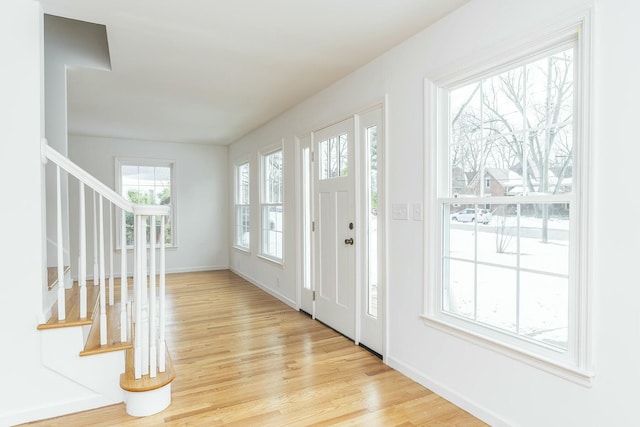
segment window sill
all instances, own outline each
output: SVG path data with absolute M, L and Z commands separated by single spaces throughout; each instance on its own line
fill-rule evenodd
M 480 346 L 547 372 L 585 387 L 591 387 L 593 381 L 594 373 L 590 370 L 581 369 L 577 367 L 566 365 L 554 360 L 548 359 L 536 354 L 486 337 L 475 333 L 452 325 L 440 319 L 431 316 L 421 315 L 420 317 L 426 325 L 448 334 Z
M 251 255 L 251 253 L 250 249 L 243 247 L 234 245 L 234 246 L 231 247 L 236 251 L 247 255 Z
M 282 268 L 284 268 L 284 264 L 283 260 L 278 259 L 270 257 L 270 256 L 262 254 L 258 254 L 258 258 L 262 260 L 281 267 Z

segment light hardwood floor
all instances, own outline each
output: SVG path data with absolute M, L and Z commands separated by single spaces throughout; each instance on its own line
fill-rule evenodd
M 306 426 L 311 425 L 422 426 L 485 426 L 482 422 L 440 397 L 385 365 L 377 358 L 334 331 L 296 311 L 250 284 L 230 271 L 206 272 L 167 275 L 168 334 L 167 342 L 176 369 L 176 378 L 172 385 L 172 405 L 160 414 L 144 418 L 128 417 L 122 404 L 38 422 L 31 425 L 62 426 L 146 426 L 169 425 L 210 426 Z

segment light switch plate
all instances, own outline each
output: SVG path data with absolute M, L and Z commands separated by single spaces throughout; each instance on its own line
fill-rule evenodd
M 408 204 L 406 203 L 401 203 L 397 204 L 393 204 L 392 207 L 392 219 L 395 220 L 408 220 Z

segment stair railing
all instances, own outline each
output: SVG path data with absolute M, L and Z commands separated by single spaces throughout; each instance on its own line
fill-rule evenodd
M 126 342 L 133 337 L 135 378 L 141 378 L 143 374 L 154 378 L 157 372 L 164 372 L 166 368 L 165 324 L 165 223 L 169 213 L 169 206 L 145 205 L 133 204 L 51 147 L 42 139 L 42 160 L 45 165 L 50 161 L 56 167 L 56 207 L 58 288 L 57 292 L 58 320 L 65 320 L 65 289 L 73 285 L 64 281 L 64 253 L 61 173 L 78 180 L 79 201 L 78 223 L 79 231 L 77 272 L 78 276 L 80 319 L 86 319 L 87 312 L 87 203 L 92 209 L 91 221 L 93 238 L 93 284 L 99 288 L 100 344 L 107 345 L 109 338 L 107 315 L 107 304 L 111 307 L 115 306 L 114 254 L 116 250 L 115 235 L 120 239 L 120 311 L 119 316 L 120 342 Z M 127 213 L 133 214 L 133 293 L 129 297 L 127 274 Z M 91 201 L 86 203 L 87 186 L 92 193 Z M 130 321 L 134 324 L 133 336 L 128 336 Z M 128 313 L 128 307 L 132 307 L 132 319 Z M 120 221 L 116 225 L 114 218 L 119 215 Z M 107 270 L 109 278 L 107 290 Z M 105 240 L 105 230 L 108 235 Z

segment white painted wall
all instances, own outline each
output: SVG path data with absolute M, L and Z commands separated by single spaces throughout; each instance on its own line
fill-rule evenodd
M 48 144 L 62 154 L 67 156 L 67 67 L 83 67 L 109 71 L 111 68 L 106 29 L 104 25 L 91 23 L 50 15 L 44 15 L 45 115 L 45 135 Z M 47 216 L 47 266 L 57 266 L 57 223 L 56 206 L 57 196 L 55 168 L 47 168 L 46 172 Z M 64 265 L 70 265 L 69 254 L 69 217 L 68 212 L 69 202 L 66 178 L 63 173 L 61 180 L 62 219 L 63 231 Z
M 233 144 L 230 149 L 230 164 L 242 156 L 252 155 L 252 203 L 254 207 L 251 255 L 232 250 L 229 260 L 232 268 L 289 301 L 295 300 L 295 254 L 293 154 L 294 136 L 336 121 L 388 95 L 388 207 L 394 203 L 421 201 L 423 197 L 424 112 L 423 79 L 484 57 L 493 59 L 505 46 L 537 34 L 546 27 L 594 6 L 594 101 L 593 210 L 590 214 L 594 272 L 592 301 L 593 355 L 596 376 L 591 388 L 581 386 L 429 327 L 421 321 L 423 293 L 423 222 L 413 221 L 390 221 L 388 231 L 388 363 L 494 425 L 545 426 L 578 426 L 629 425 L 636 423 L 636 385 L 640 380 L 640 309 L 640 293 L 635 267 L 640 249 L 640 231 L 633 222 L 620 221 L 620 200 L 625 200 L 624 211 L 635 212 L 640 201 L 624 198 L 633 193 L 640 148 L 637 137 L 640 60 L 636 54 L 635 29 L 640 5 L 624 0 L 544 0 L 533 2 L 506 2 L 498 0 L 475 0 L 404 43 Z M 284 137 L 285 143 L 285 194 L 286 241 L 284 270 L 257 258 L 257 154 L 258 150 Z M 280 277 L 280 288 L 275 286 L 275 278 Z
M 95 394 L 42 366 L 41 333 L 35 329 L 41 320 L 43 299 L 42 285 L 45 281 L 44 224 L 44 198 L 43 171 L 40 159 L 40 140 L 44 132 L 42 109 L 43 96 L 41 39 L 42 17 L 38 2 L 18 0 L 5 0 L 0 3 L 0 49 L 3 53 L 3 69 L 0 80 L 0 136 L 3 164 L 0 170 L 3 198 L 0 220 L 4 225 L 3 236 L 4 245 L 0 253 L 0 264 L 2 272 L 2 285 L 0 289 L 0 327 L 3 345 L 0 355 L 0 365 L 5 367 L 0 384 L 0 425 L 11 425 L 38 418 L 54 416 L 95 406 Z
M 229 221 L 227 208 L 228 192 L 228 150 L 226 146 L 217 146 L 129 140 L 110 138 L 69 135 L 69 158 L 111 188 L 115 189 L 115 157 L 164 159 L 176 161 L 174 174 L 177 185 L 177 224 L 176 228 L 177 248 L 167 248 L 166 257 L 167 272 L 179 272 L 228 268 L 229 243 L 227 229 Z M 92 274 L 93 245 L 92 212 L 88 211 L 87 245 L 88 275 Z M 71 224 L 77 224 L 78 207 L 78 191 L 75 181 L 70 187 Z M 77 260 L 78 252 L 78 228 L 71 227 L 72 259 Z M 119 251 L 114 258 L 115 272 L 119 273 Z M 128 261 L 130 273 L 133 267 L 133 255 L 130 250 Z M 92 202 L 91 195 L 87 192 L 87 201 Z M 109 230 L 105 225 L 105 240 Z M 77 271 L 73 270 L 72 275 L 77 277 Z

